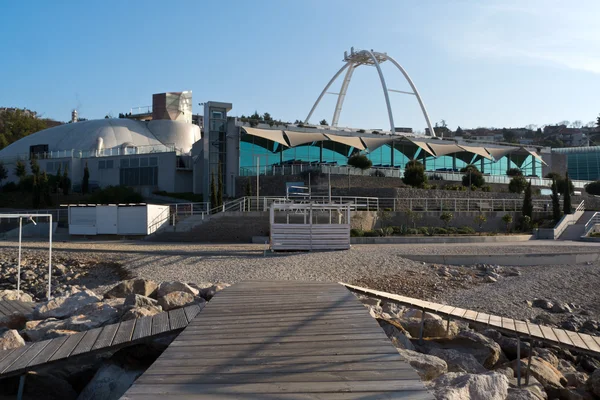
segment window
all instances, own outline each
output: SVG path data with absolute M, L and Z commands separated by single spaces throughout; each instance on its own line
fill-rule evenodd
M 223 119 L 223 112 L 221 111 L 217 111 L 213 110 L 212 112 L 211 110 L 211 118 L 216 119 Z
M 129 163 L 129 159 L 127 158 L 125 158 L 120 160 L 120 167 L 123 168 L 128 168 L 130 166 Z
M 133 168 L 134 167 L 139 167 L 139 159 L 137 158 L 133 158 L 129 160 L 129 167 Z
M 147 167 L 149 165 L 148 158 L 146 157 L 139 159 L 140 163 L 140 167 Z
M 100 160 L 98 163 L 98 169 L 106 169 L 106 161 L 104 160 Z
M 149 165 L 152 166 L 157 166 L 158 164 L 158 158 L 156 157 L 150 157 L 149 160 Z
M 106 169 L 113 169 L 114 167 L 114 160 L 106 160 Z

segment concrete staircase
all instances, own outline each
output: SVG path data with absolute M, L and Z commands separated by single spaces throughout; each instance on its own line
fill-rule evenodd
M 595 213 L 595 211 L 585 211 L 575 224 L 571 225 L 559 236 L 558 240 L 568 240 L 575 241 L 580 239 L 583 235 L 585 231 L 585 227 L 586 223 L 590 220 Z

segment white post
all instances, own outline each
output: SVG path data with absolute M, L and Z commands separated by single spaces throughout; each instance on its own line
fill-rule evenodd
M 48 290 L 47 297 L 49 301 L 51 298 L 51 288 L 52 266 L 52 215 L 50 215 L 49 218 L 49 256 L 48 277 Z
M 19 242 L 18 257 L 17 286 L 17 292 L 20 293 L 20 284 L 21 276 L 20 278 L 21 270 L 21 259 L 22 239 L 22 219 L 23 218 L 19 217 Z
M 256 177 L 257 181 L 256 198 L 256 204 L 257 210 L 258 212 L 259 196 L 259 170 L 260 166 L 259 157 L 257 157 L 257 168 Z
M 328 201 L 330 205 L 331 203 L 331 197 L 332 193 L 331 186 L 331 181 L 330 179 L 331 173 L 329 170 L 328 177 Z M 334 125 L 335 127 L 335 124 Z

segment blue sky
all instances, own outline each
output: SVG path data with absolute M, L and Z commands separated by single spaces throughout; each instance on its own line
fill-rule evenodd
M 351 47 L 386 52 L 404 66 L 419 90 L 433 121 L 446 120 L 450 128 L 509 127 L 580 120 L 585 124 L 600 114 L 600 1 L 451 1 L 277 0 L 223 1 L 98 1 L 94 2 L 44 1 L 0 2 L 0 36 L 3 40 L 0 62 L 0 106 L 28 107 L 56 120 L 69 120 L 71 109 L 78 108 L 82 117 L 97 118 L 129 111 L 132 107 L 150 105 L 153 92 L 192 90 L 196 113 L 198 103 L 211 100 L 233 102 L 232 116 L 266 111 L 283 120 L 304 119 L 325 84 L 342 65 L 343 52 Z M 354 74 L 340 121 L 341 126 L 388 129 L 387 111 L 375 68 L 361 67 Z M 426 126 L 414 97 L 393 93 L 391 97 L 396 125 L 422 130 Z M 408 85 L 389 62 L 382 65 L 389 88 L 407 91 Z M 336 97 L 327 94 L 311 120 L 331 119 Z M 341 86 L 341 78 L 331 91 Z

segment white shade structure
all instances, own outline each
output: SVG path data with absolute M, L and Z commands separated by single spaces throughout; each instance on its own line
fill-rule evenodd
M 429 147 L 432 149 L 436 157 L 464 151 L 464 149 L 454 143 L 436 143 L 428 142 Z
M 381 138 L 370 138 L 362 137 L 361 139 L 366 146 L 369 151 L 373 151 L 382 146 L 388 144 L 393 143 L 391 142 L 395 139 L 393 137 Z
M 510 153 L 511 153 L 520 149 L 517 147 L 509 147 L 505 146 L 501 147 L 490 147 L 486 146 L 485 149 L 495 160 L 498 160 Z
M 338 135 L 329 134 L 325 134 L 326 137 L 331 141 L 347 145 L 355 148 L 361 150 L 365 150 L 366 148 L 359 137 L 342 136 Z
M 482 157 L 489 160 L 493 160 L 493 157 L 483 148 L 470 146 L 461 145 L 457 146 L 459 147 L 470 153 L 472 153 Z
M 257 129 L 258 128 L 243 127 L 244 131 L 248 134 L 254 136 L 264 138 L 283 145 L 289 148 L 289 146 L 284 137 L 283 131 L 279 130 Z
M 286 137 L 287 137 L 289 144 L 293 147 L 298 146 L 303 144 L 312 143 L 316 141 L 329 140 L 323 133 L 315 132 L 302 132 L 288 131 L 284 131 Z

